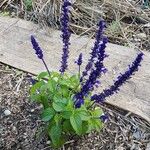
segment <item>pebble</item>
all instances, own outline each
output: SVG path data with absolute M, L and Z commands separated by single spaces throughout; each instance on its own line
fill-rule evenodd
M 150 141 L 147 145 L 146 150 L 150 150 Z
M 145 33 L 141 33 L 137 34 L 138 39 L 139 38 L 144 39 L 147 37 Z
M 11 114 L 10 109 L 9 111 L 8 109 L 4 111 L 5 116 L 9 116 Z
M 13 133 L 17 134 L 18 132 L 17 133 L 17 129 L 14 125 L 12 128 Z
M 32 109 L 31 108 L 31 112 L 34 112 L 36 110 Z
M 46 143 L 48 145 L 52 142 L 48 140 Z
M 142 27 L 150 28 L 150 22 L 146 24 Z

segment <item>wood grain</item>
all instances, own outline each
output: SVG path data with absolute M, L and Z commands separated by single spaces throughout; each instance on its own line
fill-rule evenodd
M 61 48 L 62 46 L 60 35 L 60 32 L 55 30 L 49 29 L 45 31 L 38 26 L 30 22 L 14 18 L 0 17 L 0 62 L 7 64 L 24 71 L 29 72 L 33 74 L 37 74 L 45 69 L 43 65 L 40 60 L 36 58 L 30 42 L 30 35 L 33 34 L 38 40 L 44 52 L 45 59 L 51 71 L 52 70 L 59 70 L 61 54 L 62 52 Z M 112 105 L 116 106 L 134 113 L 142 117 L 150 122 L 150 53 L 145 52 L 144 60 L 140 69 L 121 89 L 119 93 L 107 99 L 107 102 Z M 96 90 L 97 93 L 101 91 L 104 87 L 109 87 L 120 72 L 124 72 L 128 66 L 134 59 L 137 54 L 137 51 L 126 47 L 120 46 L 113 44 L 108 44 L 106 51 L 109 56 L 105 61 L 105 66 L 109 69 L 108 73 L 101 78 L 102 83 L 99 89 Z M 82 71 L 88 59 L 90 50 L 93 44 L 93 40 L 86 37 L 80 37 L 72 34 L 71 41 L 72 44 L 70 49 L 69 66 L 68 73 L 74 73 L 77 71 L 77 67 L 74 63 L 75 60 L 82 51 L 84 58 L 84 64 L 82 67 Z

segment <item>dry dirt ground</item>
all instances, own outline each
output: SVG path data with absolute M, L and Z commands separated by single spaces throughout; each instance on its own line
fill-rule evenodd
M 50 142 L 47 137 L 43 129 L 45 124 L 40 120 L 40 114 L 42 107 L 30 101 L 29 97 L 30 79 L 31 78 L 29 74 L 10 67 L 0 63 L 0 150 L 47 150 L 52 149 L 49 145 Z M 124 150 L 150 150 L 150 126 L 147 122 L 135 115 L 130 113 L 105 104 L 101 107 L 109 114 L 109 119 L 100 133 L 94 132 L 88 135 L 81 137 L 75 137 L 70 139 L 64 146 L 61 150 Z

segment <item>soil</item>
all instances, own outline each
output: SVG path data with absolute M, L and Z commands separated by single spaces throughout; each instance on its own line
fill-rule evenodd
M 52 149 L 49 145 L 50 141 L 44 131 L 44 123 L 40 119 L 40 114 L 42 107 L 39 105 L 30 101 L 29 96 L 29 90 L 31 85 L 30 81 L 31 75 L 16 69 L 0 63 L 0 150 L 48 150 Z M 102 107 L 104 111 L 108 114 L 109 120 L 105 124 L 104 128 L 99 132 L 94 132 L 85 136 L 72 138 L 63 146 L 62 150 L 125 150 L 150 150 L 150 124 L 141 118 L 129 112 L 115 108 L 105 103 Z M 10 112 L 6 114 L 6 110 Z

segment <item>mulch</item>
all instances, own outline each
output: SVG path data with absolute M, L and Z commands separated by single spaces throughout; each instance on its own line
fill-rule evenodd
M 30 101 L 29 94 L 29 90 L 31 85 L 30 80 L 30 74 L 21 71 L 16 69 L 0 63 L 0 150 L 47 150 L 52 149 L 50 146 L 50 141 L 44 131 L 44 123 L 40 119 L 40 115 L 42 107 L 40 105 Z M 70 137 L 69 141 L 60 149 L 65 150 L 150 150 L 150 124 L 141 118 L 131 113 L 114 107 L 107 104 L 101 106 L 108 115 L 109 119 L 105 124 L 104 128 L 99 132 L 93 132 L 90 134 L 80 137 Z M 4 112 L 8 110 L 12 113 L 7 116 Z

